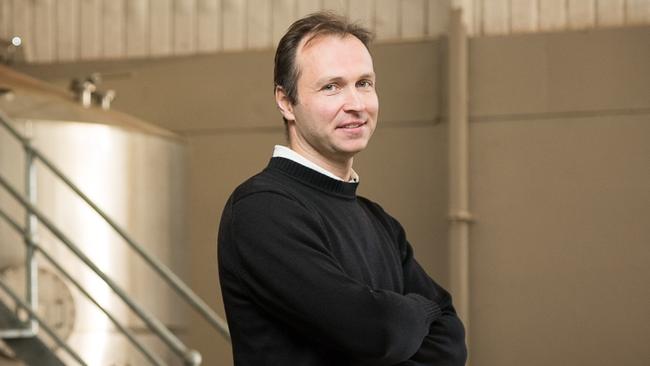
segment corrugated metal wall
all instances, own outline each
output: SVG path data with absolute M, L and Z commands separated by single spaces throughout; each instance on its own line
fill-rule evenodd
M 305 14 L 322 9 L 335 10 L 363 23 L 375 31 L 379 41 L 430 38 L 443 34 L 447 26 L 448 11 L 451 6 L 463 7 L 470 35 L 501 34 L 643 24 L 650 24 L 650 0 L 0 0 L 0 39 L 18 35 L 24 39 L 24 52 L 27 61 L 45 63 L 100 59 L 114 59 L 169 56 L 264 48 L 272 48 L 292 21 Z

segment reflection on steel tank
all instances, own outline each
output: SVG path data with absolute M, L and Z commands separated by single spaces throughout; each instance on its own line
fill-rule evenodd
M 152 255 L 168 266 L 182 278 L 187 278 L 184 267 L 185 237 L 185 143 L 179 136 L 127 115 L 95 106 L 85 107 L 66 92 L 30 78 L 0 65 L 0 110 L 10 117 L 14 128 L 31 140 L 32 145 L 47 157 L 75 184 Z M 37 207 L 138 303 L 157 317 L 182 338 L 186 323 L 186 305 L 182 305 L 173 292 L 115 232 L 85 203 L 39 162 L 36 162 L 37 180 Z M 146 364 L 145 360 L 100 311 L 68 283 L 73 297 L 75 316 L 68 342 L 89 365 L 131 365 Z M 60 262 L 100 303 L 108 308 L 149 347 L 171 364 L 180 363 L 109 288 L 42 225 L 37 225 L 37 242 Z M 0 173 L 23 193 L 25 184 L 25 155 L 23 147 L 4 130 L 0 128 Z M 22 237 L 1 221 L 0 226 L 0 269 L 24 267 L 25 247 Z M 0 189 L 0 205 L 22 224 L 25 220 L 25 211 L 4 190 Z M 50 272 L 57 271 L 37 254 L 39 266 Z

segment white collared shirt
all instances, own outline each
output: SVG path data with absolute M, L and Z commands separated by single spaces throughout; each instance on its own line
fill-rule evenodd
M 275 145 L 273 155 L 273 157 L 279 157 L 288 159 L 300 164 L 304 166 L 336 180 L 343 181 L 342 179 L 326 169 L 323 168 L 309 160 L 293 150 L 288 147 L 280 145 Z M 359 180 L 359 176 L 353 169 L 351 175 L 350 183 L 357 183 Z

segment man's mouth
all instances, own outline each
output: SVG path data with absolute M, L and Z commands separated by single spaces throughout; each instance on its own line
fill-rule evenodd
M 366 122 L 351 122 L 353 123 L 348 123 L 338 126 L 338 128 L 345 129 L 353 129 L 358 128 L 366 124 L 364 123 Z

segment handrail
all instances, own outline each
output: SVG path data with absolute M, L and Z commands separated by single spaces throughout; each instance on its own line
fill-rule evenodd
M 196 351 L 188 348 L 156 318 L 149 314 L 136 303 L 111 279 L 100 269 L 64 234 L 44 215 L 21 195 L 5 178 L 0 175 L 0 185 L 29 212 L 35 215 L 44 226 L 74 253 L 77 257 L 100 277 L 148 327 L 153 331 L 179 356 L 183 358 L 187 365 L 200 365 L 201 355 Z
M 29 313 L 30 317 L 36 319 L 40 325 L 57 344 L 58 345 L 66 350 L 67 353 L 71 356 L 81 365 L 85 366 L 87 365 L 76 352 L 69 347 L 48 325 L 41 320 L 34 310 L 27 304 L 16 294 L 0 279 L 0 286 L 20 307 L 24 309 Z
M 101 311 L 102 311 L 113 324 L 153 365 L 160 366 L 164 365 L 165 362 L 145 348 L 143 344 L 136 338 L 104 307 L 88 292 L 84 288 L 81 284 L 77 281 L 42 247 L 36 243 L 32 243 L 35 249 L 41 253 L 52 265 L 90 301 Z M 2 218 L 16 231 L 23 234 L 25 230 L 0 207 L 0 218 Z M 35 334 L 29 334 L 33 336 Z
M 218 331 L 228 340 L 230 340 L 230 336 L 227 322 L 220 317 L 199 297 L 165 265 L 152 256 L 148 254 L 142 246 L 137 243 L 113 220 L 88 197 L 64 174 L 39 151 L 30 145 L 28 139 L 25 138 L 8 123 L 8 117 L 0 110 L 0 123 L 27 149 L 46 166 L 108 223 L 126 242 L 133 249 L 180 295 Z

